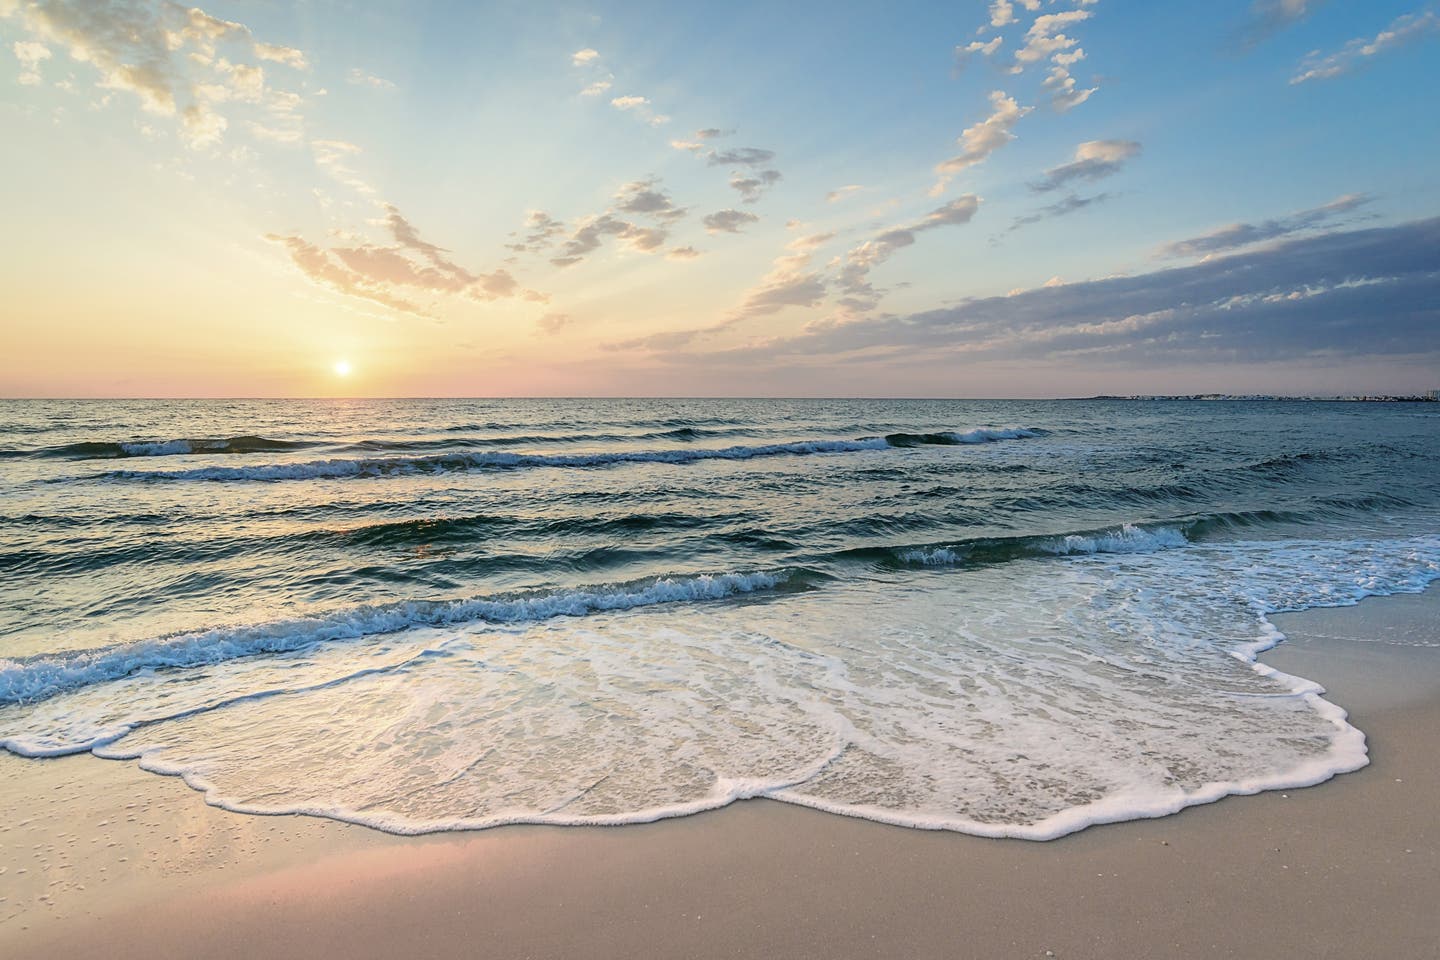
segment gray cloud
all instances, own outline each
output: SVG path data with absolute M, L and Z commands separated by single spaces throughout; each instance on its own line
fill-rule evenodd
M 633 214 L 644 215 L 663 222 L 669 223 L 684 217 L 687 213 L 687 209 L 677 207 L 666 192 L 658 187 L 658 179 L 652 178 L 647 180 L 633 182 L 624 186 L 616 197 L 618 211 Z
M 1031 189 L 1037 192 L 1048 192 L 1077 181 L 1092 182 L 1119 173 L 1126 161 L 1140 154 L 1142 148 L 1138 142 L 1123 140 L 1098 140 L 1084 142 L 1078 145 L 1071 162 L 1048 169 L 1041 181 L 1031 184 Z
M 731 187 L 741 195 L 742 203 L 754 203 L 758 201 L 766 190 L 783 178 L 780 172 L 773 169 L 764 169 L 751 176 L 745 176 L 739 173 L 732 174 L 729 182 Z
M 1371 202 L 1373 197 L 1361 194 L 1348 194 L 1321 206 L 1297 212 L 1286 217 L 1266 220 L 1256 223 L 1235 223 L 1198 236 L 1166 244 L 1157 252 L 1160 257 L 1172 258 L 1210 255 L 1316 228 L 1331 220 Z
M 536 253 L 553 245 L 556 238 L 565 232 L 565 225 L 544 211 L 534 210 L 528 214 L 526 222 L 526 233 L 518 239 L 505 245 L 507 249 L 520 253 Z M 511 237 L 518 236 L 512 232 Z
M 748 147 L 743 147 L 720 151 L 711 151 L 707 156 L 707 164 L 711 166 L 749 166 L 756 167 L 768 165 L 775 157 L 775 152 L 771 150 Z
M 1276 361 L 1331 357 L 1440 356 L 1440 266 L 1433 254 L 1440 246 L 1440 217 L 1405 224 L 1294 239 L 1276 246 L 1140 275 L 1041 287 L 1004 297 L 990 297 L 913 315 L 814 326 L 801 334 L 756 348 L 670 358 L 678 363 L 701 359 L 709 366 L 732 363 L 751 369 L 762 363 L 781 364 L 791 357 L 828 358 L 857 354 L 925 357 L 928 363 L 996 360 L 1055 361 L 1101 368 Z
M 1041 208 L 1029 214 L 1015 218 L 1005 233 L 1012 233 L 1026 226 L 1067 215 L 1084 209 L 1092 205 L 1113 199 L 1114 194 L 1106 192 L 1087 197 L 1082 197 L 1071 194 L 1056 202 Z
M 557 267 L 567 267 L 578 263 L 601 246 L 604 238 L 608 236 L 617 238 L 636 250 L 652 253 L 662 247 L 668 237 L 668 233 L 664 228 L 647 227 L 619 218 L 608 212 L 600 216 L 587 219 L 577 228 L 558 253 L 550 262 Z
M 726 209 L 705 216 L 702 221 L 707 231 L 713 234 L 723 232 L 736 233 L 747 224 L 758 221 L 759 217 L 749 212 L 730 209 Z

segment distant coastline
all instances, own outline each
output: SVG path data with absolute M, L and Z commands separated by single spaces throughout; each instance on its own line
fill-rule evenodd
M 1313 402 L 1435 402 L 1440 399 L 1440 391 L 1432 391 L 1425 395 L 1346 395 L 1324 396 L 1298 396 L 1251 394 L 1245 395 L 1213 393 L 1178 395 L 1099 395 L 1083 399 L 1091 400 L 1164 401 L 1268 401 Z

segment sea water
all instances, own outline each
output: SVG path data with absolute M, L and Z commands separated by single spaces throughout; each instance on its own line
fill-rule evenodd
M 1422 589 L 1440 573 L 1440 405 L 1294 402 L 661 400 L 312 401 L 5 401 L 0 410 L 0 747 L 35 758 L 87 751 L 183 778 L 211 802 L 239 812 L 319 814 L 403 834 L 519 823 L 620 824 L 685 814 L 759 796 L 907 826 L 1042 839 L 1106 821 L 1159 815 L 1231 794 L 1314 783 L 1366 763 L 1364 737 L 1314 683 L 1268 669 L 1255 656 L 1281 639 L 1268 614 Z

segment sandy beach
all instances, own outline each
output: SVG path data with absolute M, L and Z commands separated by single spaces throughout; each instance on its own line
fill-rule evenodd
M 746 801 L 707 815 L 623 828 L 515 828 L 411 838 L 305 817 L 248 817 L 209 807 L 183 783 L 89 756 L 40 761 L 0 755 L 0 952 L 9 957 L 682 957 L 1352 957 L 1423 958 L 1440 956 L 1440 837 L 1433 802 L 1440 788 L 1440 590 L 1423 595 L 1370 599 L 1355 607 L 1277 616 L 1290 641 L 1263 658 L 1280 669 L 1320 681 L 1369 737 L 1371 765 L 1313 788 L 1228 799 L 1166 818 L 1099 826 L 1051 843 L 994 840 L 892 827 L 765 801 Z

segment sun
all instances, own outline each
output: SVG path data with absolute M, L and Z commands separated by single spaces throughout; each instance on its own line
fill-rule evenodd
M 340 377 L 348 377 L 352 370 L 351 363 L 347 360 L 342 359 L 336 361 L 333 366 L 333 370 L 336 375 Z

